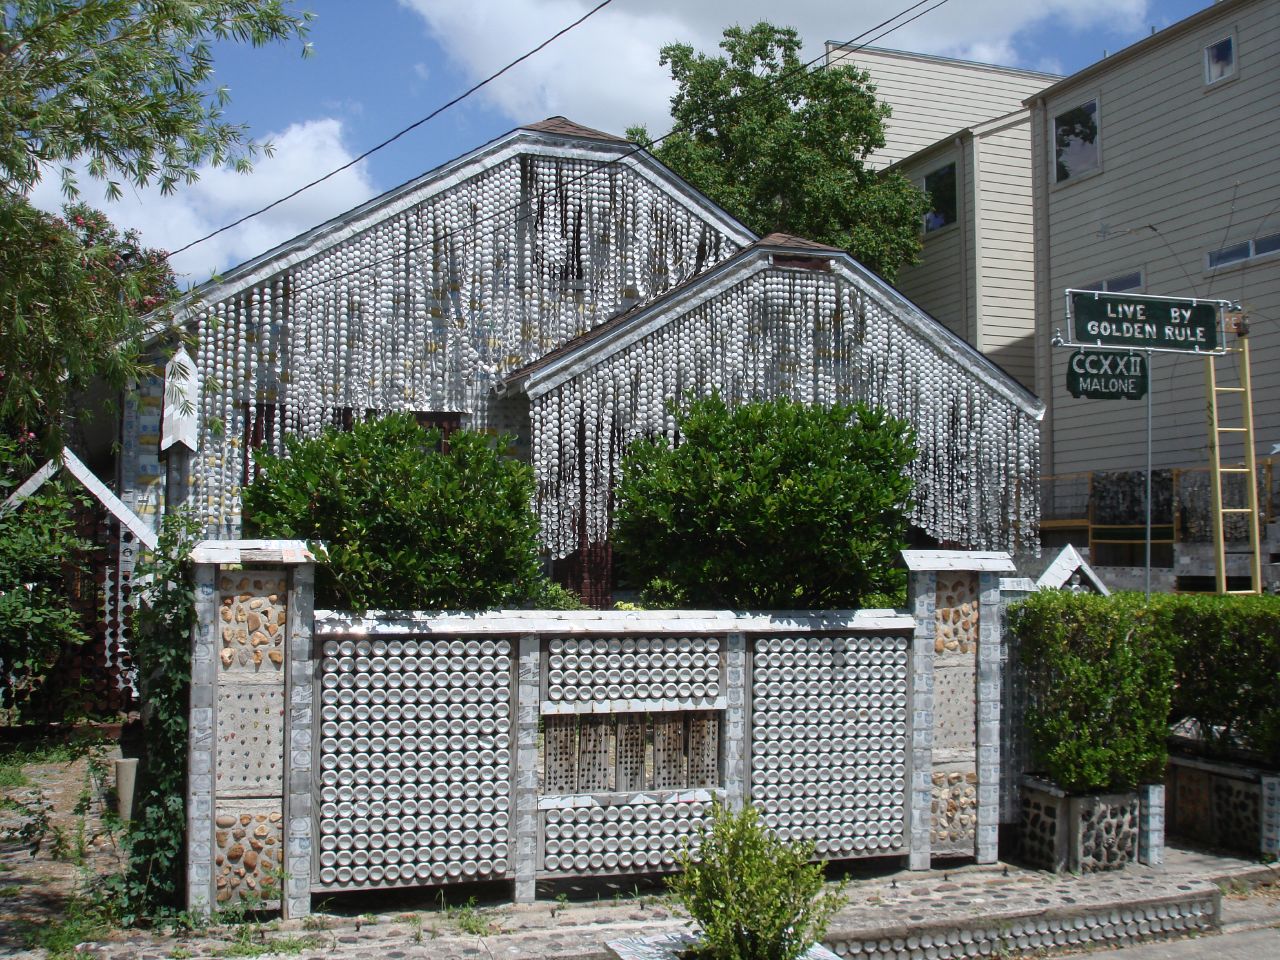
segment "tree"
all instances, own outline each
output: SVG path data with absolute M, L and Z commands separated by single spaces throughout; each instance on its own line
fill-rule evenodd
M 325 546 L 316 584 L 317 602 L 345 609 L 477 609 L 522 603 L 542 587 L 536 547 L 537 521 L 530 505 L 534 488 L 529 466 L 497 454 L 504 441 L 464 430 L 450 434 L 447 449 L 436 450 L 442 441 L 440 431 L 424 431 L 408 413 L 356 424 L 348 433 L 330 429 L 317 438 L 286 437 L 287 456 L 256 455 L 260 476 L 243 492 L 246 521 L 264 536 L 306 539 Z
M 84 158 L 91 175 L 107 180 L 109 196 L 120 193 L 117 175 L 140 187 L 156 181 L 166 193 L 181 181 L 192 182 L 203 162 L 246 169 L 259 146 L 247 139 L 245 126 L 224 121 L 225 89 L 207 89 L 213 74 L 210 42 L 227 39 L 258 45 L 304 37 L 311 15 L 290 13 L 284 0 L 9 0 L 0 9 L 0 185 L 9 193 L 25 193 L 41 178 L 43 165 L 60 165 L 65 190 L 75 192 L 71 162 Z
M 910 425 L 868 405 L 811 407 L 785 399 L 747 403 L 731 409 L 715 394 L 674 412 L 681 439 L 673 448 L 660 438 L 639 441 L 625 454 L 618 488 L 614 540 L 623 561 L 656 601 L 679 605 L 767 609 L 853 607 L 872 592 L 895 592 L 902 575 L 894 569 L 905 538 L 912 482 L 904 471 L 916 453 Z
M 798 58 L 802 43 L 794 30 L 760 22 L 748 30 L 737 26 L 726 29 L 720 45 L 727 55 L 713 58 L 677 42 L 661 49 L 660 64 L 668 65 L 679 90 L 671 100 L 675 131 L 653 149 L 659 159 L 761 235 L 781 231 L 845 249 L 865 265 L 892 280 L 900 263 L 914 261 L 919 248 L 920 223 L 928 205 L 924 195 L 899 173 L 878 174 L 866 166 L 867 155 L 885 144 L 883 122 L 890 109 L 877 101 L 867 73 L 847 66 L 807 70 Z M 627 136 L 647 147 L 652 141 L 644 127 L 633 127 Z
M 83 205 L 67 206 L 61 219 L 34 208 L 25 198 L 0 191 L 0 232 L 6 239 L 0 246 L 0 425 L 14 436 L 46 432 L 58 439 L 71 398 L 97 380 L 116 391 L 143 373 L 142 338 L 147 329 L 142 316 L 169 298 L 178 289 L 163 252 L 143 247 L 136 231 L 119 232 L 104 215 Z

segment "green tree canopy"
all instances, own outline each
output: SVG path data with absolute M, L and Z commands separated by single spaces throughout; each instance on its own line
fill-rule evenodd
M 310 14 L 292 13 L 284 0 L 9 0 L 0 7 L 0 173 L 0 185 L 8 192 L 25 193 L 41 178 L 43 165 L 59 165 L 66 190 L 75 191 L 71 162 L 84 159 L 91 174 L 107 181 L 109 195 L 119 195 L 118 176 L 140 187 L 156 181 L 166 193 L 181 181 L 193 181 L 202 162 L 246 168 L 257 148 L 242 125 L 223 120 L 226 91 L 208 87 L 214 73 L 210 42 L 227 38 L 256 45 L 304 37 Z
M 798 55 L 802 44 L 795 30 L 761 22 L 747 30 L 736 26 L 724 30 L 723 56 L 712 57 L 679 42 L 662 48 L 660 62 L 668 66 L 679 89 L 671 101 L 675 131 L 653 148 L 659 159 L 761 235 L 777 230 L 845 249 L 864 264 L 891 280 L 900 264 L 914 262 L 918 250 L 921 219 L 928 205 L 924 195 L 899 173 L 877 173 L 866 166 L 868 155 L 885 144 L 883 122 L 890 110 L 876 99 L 867 73 L 848 66 L 805 69 Z M 634 127 L 627 136 L 646 146 L 652 141 L 644 127 Z
M 69 205 L 60 218 L 36 209 L 23 197 L 0 191 L 0 340 L 0 426 L 17 435 L 48 432 L 57 439 L 72 397 L 98 379 L 117 390 L 144 371 L 141 353 L 144 328 L 141 316 L 169 298 L 177 287 L 163 252 L 144 247 L 136 231 L 119 232 L 103 214 L 83 205 Z
M 534 485 L 530 466 L 498 455 L 493 438 L 464 430 L 451 434 L 447 450 L 436 451 L 441 432 L 422 430 L 408 413 L 356 424 L 349 433 L 330 429 L 317 438 L 286 437 L 287 458 L 258 453 L 259 477 L 243 492 L 246 523 L 264 536 L 306 539 L 326 546 L 317 574 L 317 602 L 345 609 L 478 609 L 526 602 L 543 588 L 536 550 L 537 520 L 530 505 Z
M 677 605 L 771 609 L 854 607 L 870 593 L 895 593 L 902 579 L 896 563 L 905 538 L 912 482 L 904 470 L 917 454 L 909 424 L 868 405 L 811 407 L 785 399 L 748 403 L 730 409 L 719 396 L 710 396 L 675 414 L 681 441 L 672 448 L 660 437 L 635 443 L 624 458 L 617 496 L 614 542 L 630 573 L 646 586 L 652 600 Z

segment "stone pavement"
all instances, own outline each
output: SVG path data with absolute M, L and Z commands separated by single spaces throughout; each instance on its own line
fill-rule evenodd
M 1217 931 L 1221 918 L 1247 903 L 1253 928 L 1280 925 L 1280 897 L 1240 897 L 1250 885 L 1280 883 L 1280 868 L 1172 848 L 1163 869 L 1136 867 L 1114 874 L 1058 877 L 1009 865 L 973 866 L 919 873 L 903 871 L 850 879 L 848 904 L 834 920 L 826 941 L 840 955 L 878 960 L 1036 954 Z M 351 904 L 301 921 L 238 928 L 215 927 L 196 935 L 170 936 L 123 933 L 104 943 L 83 946 L 82 955 L 111 960 L 251 955 L 250 943 L 267 953 L 273 944 L 296 957 L 348 960 L 461 960 L 468 957 L 484 960 L 593 960 L 610 956 L 603 945 L 607 940 L 672 932 L 685 926 L 664 897 L 629 896 L 585 902 L 540 901 L 532 904 L 429 909 L 426 892 L 416 903 L 400 893 L 358 900 L 354 910 L 375 906 L 384 912 L 353 917 Z M 36 958 L 35 952 L 9 956 Z

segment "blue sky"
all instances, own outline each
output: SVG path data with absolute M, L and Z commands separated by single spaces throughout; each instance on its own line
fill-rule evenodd
M 171 250 L 278 197 L 353 157 L 421 117 L 584 13 L 596 0 L 312 0 L 295 5 L 316 13 L 311 32 L 314 55 L 303 60 L 296 46 L 255 49 L 226 44 L 215 50 L 216 77 L 231 90 L 227 118 L 248 124 L 255 137 L 275 143 L 276 157 L 262 160 L 250 176 L 205 170 L 200 182 L 164 199 L 150 191 L 128 194 L 120 203 L 104 204 L 99 188 L 85 179 L 84 199 L 103 206 L 119 224 L 138 227 L 149 244 Z M 792 0 L 785 4 L 746 0 L 615 0 L 611 5 L 515 71 L 357 166 L 267 214 L 174 258 L 187 282 L 198 282 L 485 142 L 522 123 L 557 114 L 618 134 L 634 122 L 646 122 L 652 132 L 665 131 L 672 86 L 657 57 L 660 46 L 677 39 L 711 51 L 725 25 L 767 19 L 797 27 L 812 58 L 826 40 L 848 41 L 912 0 Z M 876 45 L 1069 74 L 1209 4 L 1206 0 L 950 0 L 911 23 L 875 41 Z M 36 201 L 49 207 L 59 202 L 54 186 L 38 187 Z

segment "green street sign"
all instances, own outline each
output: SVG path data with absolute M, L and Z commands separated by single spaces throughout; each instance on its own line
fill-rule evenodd
M 1147 358 L 1140 354 L 1123 352 L 1078 350 L 1069 355 L 1067 371 L 1067 389 L 1075 398 L 1137 400 L 1146 396 L 1148 389 L 1148 371 Z
M 1180 352 L 1211 352 L 1220 350 L 1219 320 L 1220 306 L 1217 302 L 1092 291 L 1067 290 L 1073 345 L 1117 346 Z

